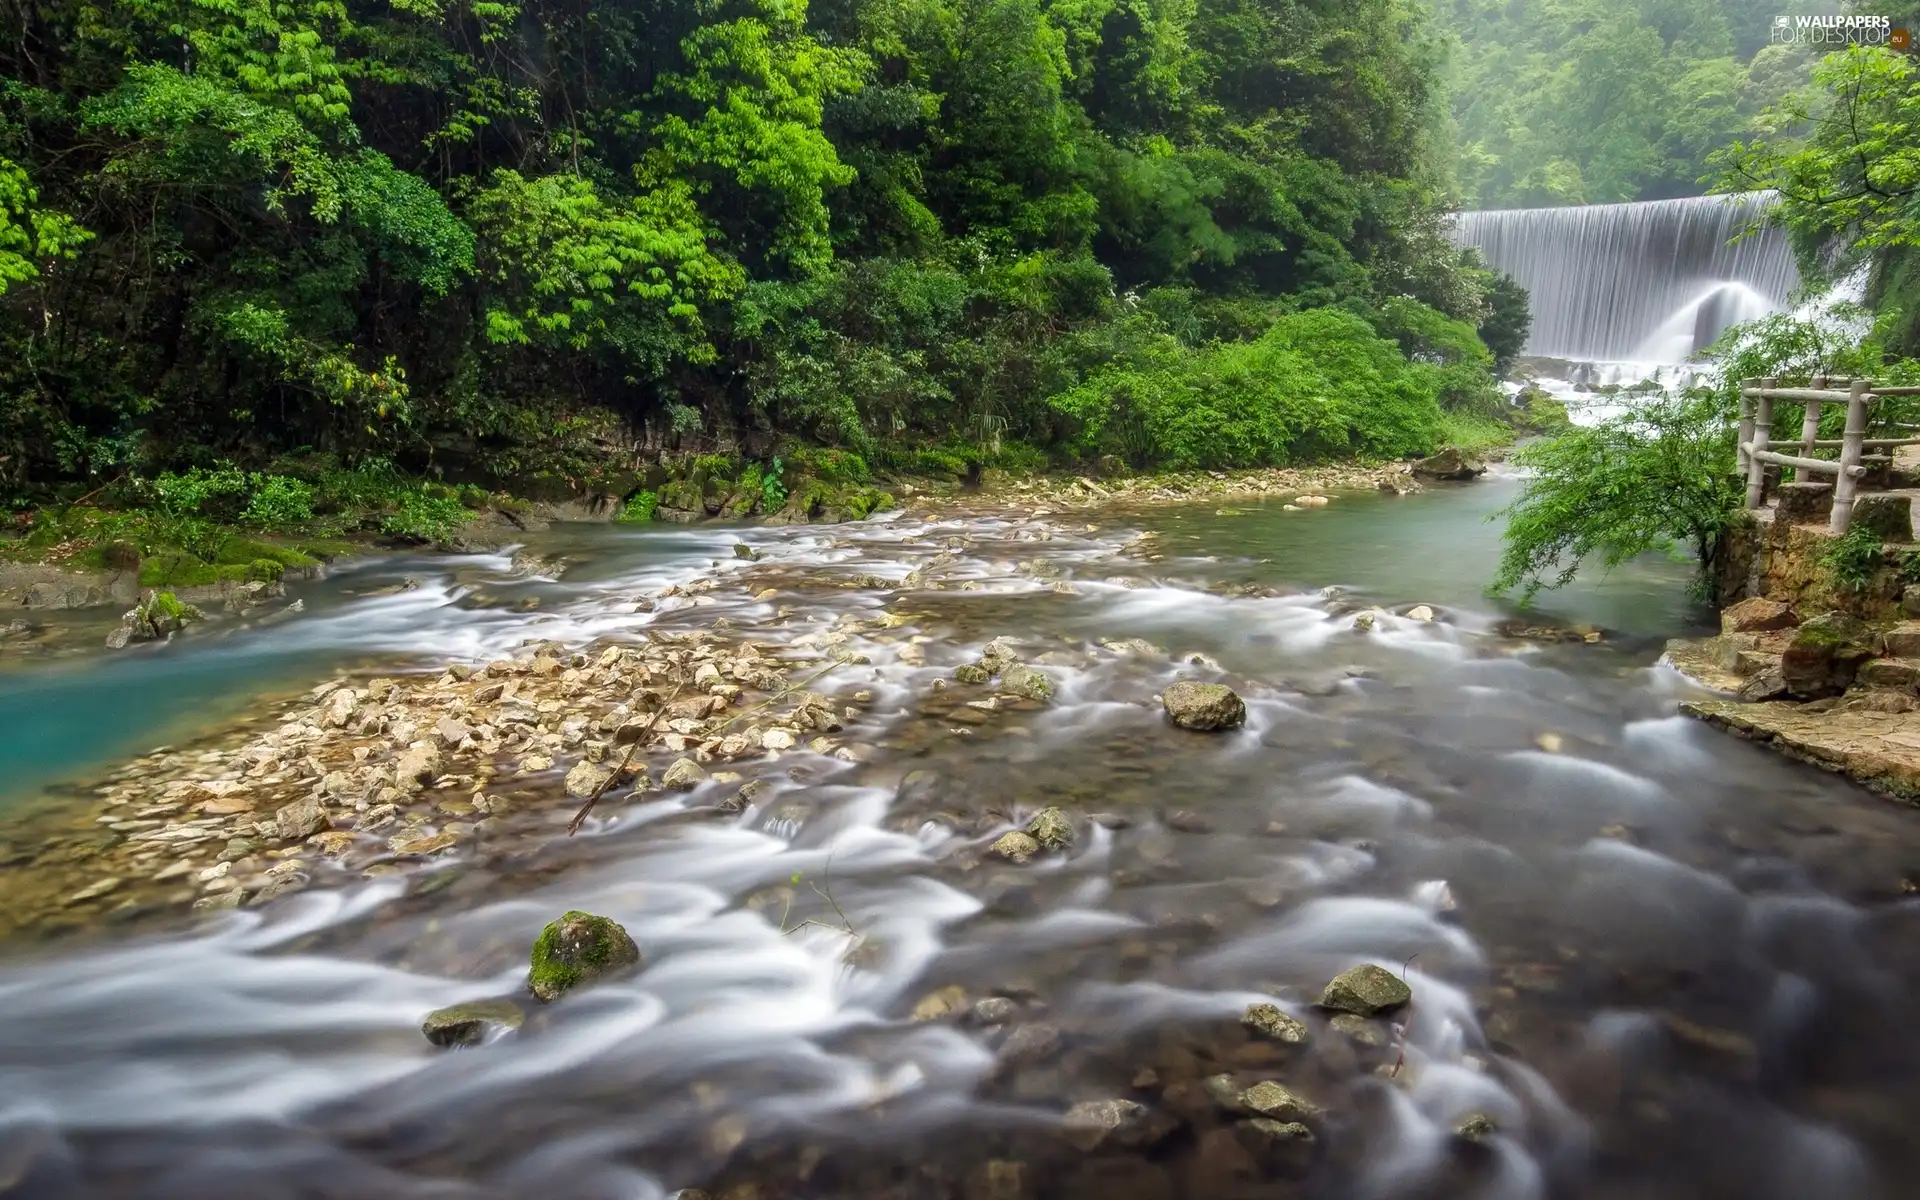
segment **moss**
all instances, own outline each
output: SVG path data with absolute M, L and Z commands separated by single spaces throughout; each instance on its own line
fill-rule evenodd
M 245 582 L 249 577 L 252 563 L 220 564 L 210 563 L 184 551 L 167 551 L 152 556 L 143 563 L 139 578 L 140 586 L 154 588 L 185 588 L 211 586 L 223 582 Z
M 623 523 L 644 523 L 653 521 L 661 499 L 655 492 L 643 490 L 628 498 L 624 504 L 616 520 Z
M 694 479 L 672 480 L 660 488 L 657 507 L 677 510 L 700 511 L 704 510 L 704 498 L 700 483 Z
M 863 520 L 873 513 L 891 508 L 895 501 L 891 494 L 877 488 L 865 487 L 856 490 L 845 498 L 844 506 L 851 519 Z
M 178 599 L 172 591 L 162 591 L 155 594 L 146 605 L 146 614 L 149 622 L 157 625 L 162 622 L 175 621 L 185 621 L 193 610 Z
M 793 479 L 811 477 L 837 484 L 863 484 L 871 481 L 871 471 L 865 459 L 853 452 L 821 447 L 805 447 L 794 451 L 786 457 L 787 474 Z
M 299 550 L 250 539 L 234 537 L 223 544 L 216 559 L 218 565 L 239 565 L 251 567 L 263 561 L 271 562 L 283 568 L 310 568 L 320 564 L 317 559 Z

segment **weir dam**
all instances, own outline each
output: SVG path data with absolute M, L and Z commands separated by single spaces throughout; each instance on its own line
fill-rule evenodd
M 1757 223 L 1776 200 L 1771 192 L 1569 207 L 1464 212 L 1455 216 L 1453 230 L 1455 243 L 1477 248 L 1489 265 L 1510 275 L 1529 291 L 1532 321 L 1526 355 L 1591 363 L 1676 364 L 1709 345 L 1725 327 L 1785 308 L 1800 280 L 1791 249 L 1782 230 Z

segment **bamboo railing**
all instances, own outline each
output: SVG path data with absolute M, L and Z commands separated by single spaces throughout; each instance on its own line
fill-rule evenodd
M 1738 443 L 1739 465 L 1747 480 L 1746 507 L 1761 508 L 1766 501 L 1766 465 L 1794 469 L 1797 479 L 1812 475 L 1832 475 L 1835 480 L 1829 528 L 1835 536 L 1847 532 L 1861 480 L 1868 472 L 1868 464 L 1887 461 L 1887 455 L 1866 454 L 1868 448 L 1890 451 L 1893 447 L 1920 444 L 1920 437 L 1866 438 L 1870 412 L 1881 396 L 1920 395 L 1920 387 L 1876 387 L 1867 379 L 1815 377 L 1807 387 L 1781 387 L 1776 377 L 1741 380 Z M 1799 442 L 1781 444 L 1796 447 L 1800 453 L 1790 455 L 1770 448 L 1775 401 L 1802 403 L 1805 410 Z M 1846 415 L 1841 439 L 1817 438 L 1823 405 L 1846 404 Z M 1838 450 L 1836 459 L 1814 458 L 1814 450 Z

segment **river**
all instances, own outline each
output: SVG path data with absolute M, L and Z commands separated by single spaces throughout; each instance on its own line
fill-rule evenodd
M 833 686 L 870 694 L 845 734 L 855 762 L 798 749 L 737 768 L 772 785 L 742 813 L 718 817 L 707 793 L 610 803 L 572 840 L 557 797 L 544 836 L 192 922 L 176 917 L 16 943 L 0 964 L 0 1196 L 43 1198 L 661 1197 L 694 1186 L 728 1198 L 1054 1197 L 1859 1198 L 1909 1195 L 1920 1153 L 1909 1132 L 1920 1046 L 1907 1010 L 1920 980 L 1920 819 L 1880 798 L 1675 716 L 1680 680 L 1654 665 L 1660 639 L 1693 630 L 1684 564 L 1646 559 L 1548 598 L 1538 619 L 1600 627 L 1600 643 L 1538 644 L 1499 636 L 1500 608 L 1483 595 L 1512 481 L 1394 496 L 1344 496 L 1322 511 L 1287 511 L 1277 502 L 769 529 L 560 529 L 533 548 L 568 565 L 520 575 L 505 556 L 367 561 L 308 591 L 305 613 L 114 656 L 55 661 L 0 676 L 0 744 L 15 809 L 81 803 L 92 775 L 159 738 L 189 739 L 335 671 L 499 656 L 533 637 L 578 642 L 727 621 L 767 645 L 827 634 L 846 613 L 902 619 L 845 644 L 868 659 Z M 616 917 L 644 949 L 645 968 L 536 1011 L 521 1031 L 468 1051 L 434 1050 L 418 1023 L 435 1006 L 515 991 L 539 926 L 570 907 Z M 1049 704 L 985 712 L 933 682 L 1004 636 L 1054 681 Z M 1336 1032 L 1311 1007 L 1329 976 L 1366 959 L 1405 975 L 1416 1000 L 1397 1020 Z M 1178 676 L 1225 679 L 1247 698 L 1246 728 L 1209 736 L 1168 727 L 1153 697 Z M 1238 1088 L 1277 1078 L 1318 1104 L 1309 1142 L 1248 1121 L 1215 1098 L 1223 1074 Z M 1066 808 L 1079 830 L 1068 854 L 1017 867 L 982 855 L 987 842 L 1049 803 Z M 1142 1106 L 1094 1149 L 1059 1133 L 1063 1110 L 1102 1099 Z M 1300 1049 L 1248 1039 L 1239 1014 L 1274 1000 L 1313 1028 Z M 718 571 L 723 587 L 636 614 L 635 596 Z M 862 572 L 897 581 L 913 569 L 939 588 L 835 587 Z M 1378 605 L 1372 632 L 1354 630 L 1353 612 Z M 959 1005 L 971 1019 L 910 1019 Z

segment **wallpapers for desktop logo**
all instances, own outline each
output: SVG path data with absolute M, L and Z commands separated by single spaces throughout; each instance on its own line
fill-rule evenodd
M 1878 46 L 1904 51 L 1911 47 L 1911 36 L 1907 29 L 1893 26 L 1891 17 L 1872 15 L 1783 14 L 1774 16 L 1769 41 L 1774 44 L 1817 46 L 1838 49 L 1853 45 Z

